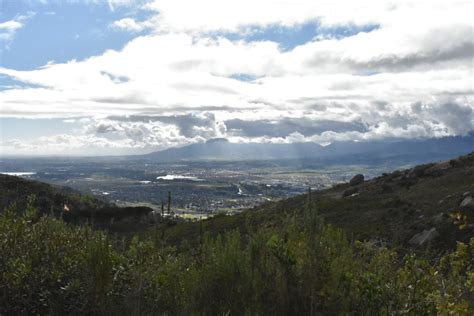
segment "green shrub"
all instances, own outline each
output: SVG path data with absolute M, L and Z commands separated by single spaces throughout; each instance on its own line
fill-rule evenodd
M 22 216 L 17 216 L 15 206 L 8 208 L 0 217 L 0 314 L 124 314 L 128 315 L 155 314 L 261 314 L 284 315 L 292 314 L 393 315 L 404 314 L 421 315 L 442 314 L 466 315 L 474 312 L 474 238 L 469 244 L 459 243 L 456 250 L 434 263 L 410 253 L 402 257 L 394 251 L 370 243 L 350 242 L 341 229 L 324 224 L 313 202 L 309 200 L 303 211 L 303 221 L 297 221 L 295 216 L 283 219 L 287 224 L 285 229 L 270 228 L 251 229 L 244 235 L 238 231 L 231 231 L 215 237 L 208 235 L 195 247 L 183 244 L 179 249 L 167 245 L 165 241 L 155 242 L 153 238 L 133 238 L 127 243 L 85 226 L 71 226 L 49 215 L 38 218 L 32 197 Z

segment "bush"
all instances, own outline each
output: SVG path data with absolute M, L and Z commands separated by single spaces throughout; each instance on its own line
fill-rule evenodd
M 101 231 L 94 231 L 89 227 L 72 226 L 50 216 L 38 218 L 30 200 L 23 216 L 17 216 L 14 205 L 0 215 L 0 314 L 212 314 L 331 314 L 383 314 L 448 314 L 465 315 L 474 313 L 474 239 L 468 244 L 459 243 L 456 250 L 434 263 L 410 253 L 402 257 L 394 251 L 368 243 L 350 242 L 341 230 L 325 224 L 310 199 L 304 209 L 304 221 L 298 221 L 294 218 L 286 219 L 287 225 L 284 229 L 265 228 L 243 235 L 235 230 L 213 238 L 206 236 L 197 249 L 184 245 L 179 250 L 162 242 L 157 244 L 150 238 L 133 237 L 128 243 L 111 238 Z

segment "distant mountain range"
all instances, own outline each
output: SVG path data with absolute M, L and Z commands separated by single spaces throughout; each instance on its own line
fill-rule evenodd
M 324 146 L 314 143 L 285 143 L 281 144 L 265 143 L 234 143 L 222 138 L 210 140 L 204 143 L 194 144 L 178 148 L 171 148 L 166 150 L 155 152 L 142 156 L 157 161 L 192 160 L 260 160 L 283 159 L 319 159 L 324 160 L 333 159 L 345 162 L 353 160 L 378 160 L 392 158 L 404 158 L 409 160 L 418 161 L 446 159 L 465 154 L 474 150 L 474 132 L 466 136 L 447 137 L 418 140 L 385 140 L 356 142 L 352 141 L 337 142 Z

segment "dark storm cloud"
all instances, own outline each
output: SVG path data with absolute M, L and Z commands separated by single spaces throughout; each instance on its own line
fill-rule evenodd
M 419 43 L 419 48 L 411 52 L 403 53 L 398 52 L 386 53 L 374 56 L 369 56 L 365 59 L 361 59 L 356 56 L 335 53 L 330 51 L 320 51 L 305 62 L 308 67 L 319 67 L 326 64 L 332 64 L 345 65 L 348 69 L 357 70 L 364 72 L 376 70 L 385 70 L 393 72 L 404 71 L 420 66 L 425 66 L 432 67 L 434 64 L 453 61 L 469 62 L 474 56 L 474 43 L 472 40 L 472 26 L 466 25 L 458 25 L 441 31 L 435 29 L 423 35 L 423 41 Z M 339 82 L 335 88 L 345 88 Z M 440 42 L 445 42 L 443 48 Z M 349 87 L 352 85 L 346 83 Z
M 474 42 L 470 41 L 451 48 L 445 51 L 435 51 L 430 54 L 423 53 L 414 53 L 403 56 L 392 54 L 394 55 L 383 56 L 373 59 L 366 63 L 358 64 L 360 63 L 353 62 L 352 66 L 357 67 L 373 69 L 387 68 L 389 69 L 396 68 L 405 69 L 422 64 L 433 64 L 439 62 L 472 58 L 474 55 Z
M 418 120 L 423 120 L 438 124 L 441 123 L 452 133 L 459 135 L 464 135 L 474 130 L 474 110 L 471 104 L 461 104 L 453 100 L 429 104 L 424 104 L 421 102 L 416 102 L 411 105 L 411 111 Z
M 115 128 L 114 124 L 108 123 L 104 123 L 102 122 L 95 126 L 95 133 L 99 134 L 103 134 L 117 131 L 116 126 Z
M 190 113 L 188 114 L 168 116 L 149 116 L 145 115 L 123 116 L 111 116 L 107 118 L 110 120 L 122 122 L 140 122 L 144 123 L 151 122 L 159 122 L 167 124 L 171 124 L 177 126 L 179 130 L 181 135 L 187 137 L 193 137 L 199 134 L 195 127 L 201 127 L 212 129 L 215 127 L 216 122 L 214 114 L 210 113 L 203 113 L 199 115 Z
M 318 112 L 322 112 L 327 110 L 327 106 L 323 104 L 317 103 L 315 103 L 308 106 L 306 107 L 309 109 Z
M 212 129 L 215 125 L 215 118 L 214 114 L 210 113 L 204 113 L 201 115 L 190 114 L 171 116 L 162 116 L 157 120 L 166 124 L 172 124 L 177 126 L 180 132 L 180 134 L 186 137 L 195 137 L 198 133 L 194 127 L 202 127 Z
M 432 111 L 435 117 L 454 132 L 454 133 L 464 135 L 473 130 L 474 128 L 474 111 L 472 107 L 468 105 L 462 105 L 455 102 L 447 102 L 441 104 L 433 109 Z
M 138 94 L 130 94 L 122 96 L 110 97 L 103 97 L 91 98 L 92 101 L 100 103 L 121 104 L 146 104 L 148 103 L 144 97 L 137 93 Z
M 372 103 L 377 110 L 382 112 L 390 110 L 389 109 L 389 102 L 381 100 L 375 100 L 377 101 L 373 101 Z
M 322 133 L 328 131 L 339 132 L 337 133 L 352 131 L 363 132 L 367 130 L 363 124 L 356 122 L 341 122 L 329 120 L 322 120 L 318 121 L 305 118 L 286 118 L 276 121 L 265 120 L 247 121 L 237 119 L 229 120 L 224 122 L 227 128 L 227 132 L 236 136 L 253 137 L 267 136 L 270 137 L 285 137 L 293 133 L 297 132 L 305 136 L 310 136 Z
M 250 140 L 254 138 L 286 138 L 293 134 L 297 134 L 307 138 L 324 135 L 332 135 L 337 138 L 345 135 L 349 138 L 355 135 L 364 135 L 368 138 L 377 137 L 382 133 L 390 133 L 391 137 L 423 137 L 437 133 L 442 136 L 447 133 L 459 135 L 468 133 L 474 129 L 474 110 L 470 104 L 463 104 L 450 99 L 438 100 L 431 103 L 416 102 L 402 110 L 397 106 L 388 101 L 378 99 L 362 105 L 354 103 L 342 104 L 331 102 L 324 102 L 312 104 L 319 110 L 341 108 L 345 108 L 352 121 L 346 121 L 302 116 L 273 119 L 256 118 L 252 120 L 237 117 L 223 121 L 218 121 L 215 114 L 211 112 L 195 112 L 177 115 L 145 115 L 123 116 L 110 116 L 95 128 L 97 133 L 108 133 L 118 131 L 126 132 L 132 139 L 139 139 L 142 134 L 155 134 L 157 127 L 160 131 L 172 125 L 176 127 L 180 137 L 183 137 L 190 141 L 196 137 L 203 139 L 218 137 L 240 137 Z M 325 114 L 314 110 L 311 115 L 318 113 Z M 308 103 L 314 100 L 303 100 Z

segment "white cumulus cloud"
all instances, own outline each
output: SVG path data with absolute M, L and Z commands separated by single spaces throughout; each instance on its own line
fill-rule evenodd
M 139 8 L 150 13 L 149 18 L 139 21 L 130 16 L 117 20 L 111 27 L 136 33 L 136 37 L 121 50 L 110 50 L 98 56 L 56 64 L 52 63 L 33 70 L 0 69 L 0 73 L 30 85 L 0 92 L 1 115 L 19 117 L 91 118 L 79 134 L 41 140 L 44 144 L 58 142 L 69 148 L 131 148 L 145 151 L 192 143 L 216 137 L 226 137 L 234 141 L 252 142 L 288 142 L 311 141 L 326 143 L 337 140 L 366 140 L 390 137 L 439 137 L 451 135 L 464 135 L 474 130 L 473 77 L 473 24 L 470 14 L 473 4 L 469 1 L 303 1 L 202 1 L 158 0 L 140 4 Z M 252 41 L 245 34 L 257 30 L 264 35 L 269 27 L 296 27 L 309 22 L 316 23 L 323 28 L 353 29 L 357 27 L 372 26 L 366 30 L 342 36 L 320 36 L 289 49 L 283 49 L 282 43 L 271 39 Z
M 14 19 L 2 22 L 0 20 L 0 45 L 3 41 L 3 46 L 4 44 L 7 48 L 14 39 L 16 34 L 20 29 L 24 27 L 27 20 L 33 17 L 36 14 L 32 12 L 28 12 L 28 13 L 23 15 L 19 15 L 16 17 Z

